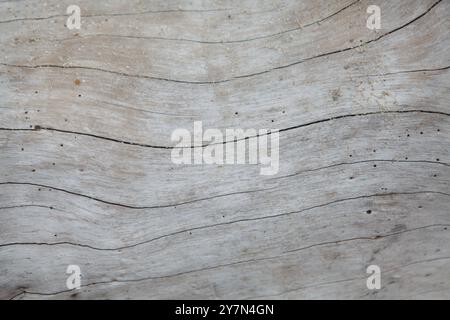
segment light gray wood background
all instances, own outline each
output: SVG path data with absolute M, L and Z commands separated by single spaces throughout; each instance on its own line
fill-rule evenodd
M 49 1 L 0 1 L 0 299 L 251 299 L 255 298 L 330 299 L 450 298 L 450 76 L 450 0 L 249 0 Z M 280 172 L 274 176 L 259 176 L 259 165 L 216 166 L 176 166 L 170 161 L 171 133 L 175 128 L 192 128 L 194 121 L 203 121 L 205 128 L 280 128 Z M 82 267 L 82 289 L 71 291 L 66 288 L 66 267 L 72 263 Z M 374 32 L 366 28 L 367 7 L 373 3 L 382 7 L 382 29 Z M 366 288 L 366 268 L 374 263 L 382 270 L 382 290 L 371 291 Z M 71 4 L 81 6 L 81 30 L 66 29 L 66 8 Z

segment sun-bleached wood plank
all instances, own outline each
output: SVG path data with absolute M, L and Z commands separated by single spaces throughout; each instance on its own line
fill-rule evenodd
M 382 29 L 375 32 L 366 28 L 366 9 L 372 2 L 363 0 L 303 1 L 158 1 L 79 1 L 82 12 L 82 29 L 70 31 L 65 26 L 67 1 L 27 1 L 0 1 L 0 299 L 315 299 L 322 298 L 371 299 L 450 298 L 449 267 L 450 216 L 450 80 L 448 0 L 377 1 L 382 10 Z M 171 162 L 171 132 L 178 128 L 192 129 L 194 121 L 202 121 L 205 128 L 280 128 L 280 170 L 275 176 L 260 176 L 260 165 L 176 165 Z M 65 269 L 71 264 L 80 265 L 83 276 L 80 290 L 67 290 Z M 374 263 L 382 269 L 382 290 L 368 291 L 366 268 Z

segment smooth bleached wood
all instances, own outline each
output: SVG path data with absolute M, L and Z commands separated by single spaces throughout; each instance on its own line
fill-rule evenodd
M 261 0 L 81 1 L 81 30 L 70 30 L 64 26 L 70 1 L 0 1 L 0 299 L 437 299 L 450 298 L 450 55 L 450 2 L 445 0 L 422 0 L 380 1 L 382 28 L 374 32 L 366 27 L 367 7 L 375 3 L 363 0 Z M 261 165 L 177 165 L 171 162 L 172 132 L 180 127 L 192 132 L 195 121 L 202 121 L 204 129 L 280 129 L 280 168 L 275 176 L 260 175 Z M 66 288 L 67 265 L 80 265 L 83 285 L 78 291 Z M 381 266 L 382 290 L 368 290 L 366 268 L 371 265 Z

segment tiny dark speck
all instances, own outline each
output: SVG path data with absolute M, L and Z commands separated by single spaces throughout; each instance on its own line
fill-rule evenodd
M 366 212 L 367 214 L 371 214 L 373 212 L 371 210 L 367 210 Z

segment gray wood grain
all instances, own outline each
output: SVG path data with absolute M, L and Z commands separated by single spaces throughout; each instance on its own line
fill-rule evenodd
M 81 30 L 70 30 L 64 26 L 70 1 L 0 1 L 0 299 L 319 299 L 387 299 L 450 298 L 450 71 L 449 0 L 356 1 L 348 0 L 296 1 L 292 0 L 126 1 L 78 1 L 82 14 Z M 171 161 L 171 132 L 178 128 L 192 129 L 193 121 L 203 121 L 204 128 L 280 128 L 280 170 L 276 176 L 261 176 L 258 165 L 174 165 Z M 374 3 L 382 8 L 382 29 L 374 32 L 366 28 L 367 7 Z M 80 265 L 83 277 L 80 290 L 66 289 L 66 267 L 71 264 Z M 382 290 L 367 290 L 367 266 L 379 265 L 382 273 Z

